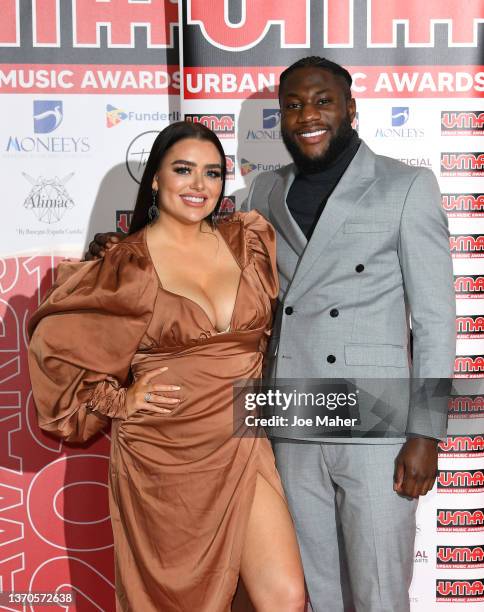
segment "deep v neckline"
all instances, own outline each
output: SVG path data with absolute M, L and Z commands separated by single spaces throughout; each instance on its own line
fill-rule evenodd
M 219 233 L 233 258 L 240 270 L 239 278 L 231 315 L 228 327 L 224 330 L 220 331 L 212 321 L 206 311 L 199 303 L 185 295 L 169 290 L 164 287 L 153 260 L 147 242 L 147 232 L 148 226 L 145 226 L 143 238 L 144 245 L 150 261 L 158 281 L 159 287 L 163 292 L 172 295 L 189 303 L 196 307 L 203 315 L 217 335 L 228 333 L 232 331 L 234 317 L 236 312 L 242 279 L 245 268 L 243 263 L 228 241 L 221 228 L 227 225 L 222 223 L 218 228 Z M 240 231 L 244 230 L 240 222 Z

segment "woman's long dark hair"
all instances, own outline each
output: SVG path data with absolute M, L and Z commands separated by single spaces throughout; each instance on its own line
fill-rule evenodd
M 141 181 L 129 231 L 129 235 L 137 232 L 149 223 L 148 211 L 152 203 L 152 186 L 153 178 L 156 174 L 165 155 L 172 146 L 181 140 L 188 138 L 212 142 L 220 154 L 222 169 L 222 188 L 220 196 L 214 209 L 206 218 L 211 224 L 218 214 L 224 193 L 226 173 L 226 158 L 221 142 L 214 132 L 202 124 L 185 121 L 181 121 L 172 124 L 165 128 L 156 138 L 151 149 Z

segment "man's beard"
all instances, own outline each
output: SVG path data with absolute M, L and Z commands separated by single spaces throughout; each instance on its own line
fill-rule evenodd
M 328 148 L 322 155 L 315 157 L 309 157 L 302 152 L 297 143 L 293 140 L 292 136 L 282 131 L 282 139 L 287 149 L 299 171 L 304 174 L 312 174 L 322 172 L 332 164 L 348 146 L 354 133 L 349 118 L 343 120 L 335 134 L 331 139 Z

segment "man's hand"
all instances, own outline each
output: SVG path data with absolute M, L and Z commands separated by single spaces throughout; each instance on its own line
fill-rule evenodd
M 421 495 L 425 495 L 433 486 L 437 475 L 438 467 L 437 463 L 438 455 L 438 441 L 432 439 L 420 437 L 416 437 L 406 441 L 399 453 L 395 461 L 394 484 L 394 491 L 403 496 L 412 498 L 416 498 Z
M 125 234 L 118 232 L 110 232 L 106 233 L 99 233 L 94 236 L 94 240 L 89 245 L 89 249 L 85 255 L 84 260 L 88 261 L 97 259 L 101 259 L 105 256 L 105 251 L 110 249 L 110 248 L 124 239 Z

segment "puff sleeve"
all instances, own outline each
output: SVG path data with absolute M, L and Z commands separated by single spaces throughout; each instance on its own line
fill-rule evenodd
M 248 258 L 254 261 L 255 268 L 264 289 L 274 304 L 279 294 L 279 286 L 276 256 L 276 236 L 274 228 L 261 213 L 254 209 L 247 213 L 237 213 L 243 216 L 243 221 L 246 235 Z
M 122 244 L 107 252 L 103 260 L 75 263 L 66 262 L 59 266 L 55 285 L 46 300 L 34 314 L 29 322 L 30 343 L 28 357 L 31 382 L 40 427 L 58 437 L 70 442 L 84 442 L 104 427 L 110 418 L 124 418 L 126 388 L 130 381 L 131 362 L 151 318 L 156 297 L 157 285 L 153 269 L 149 261 L 127 245 Z

